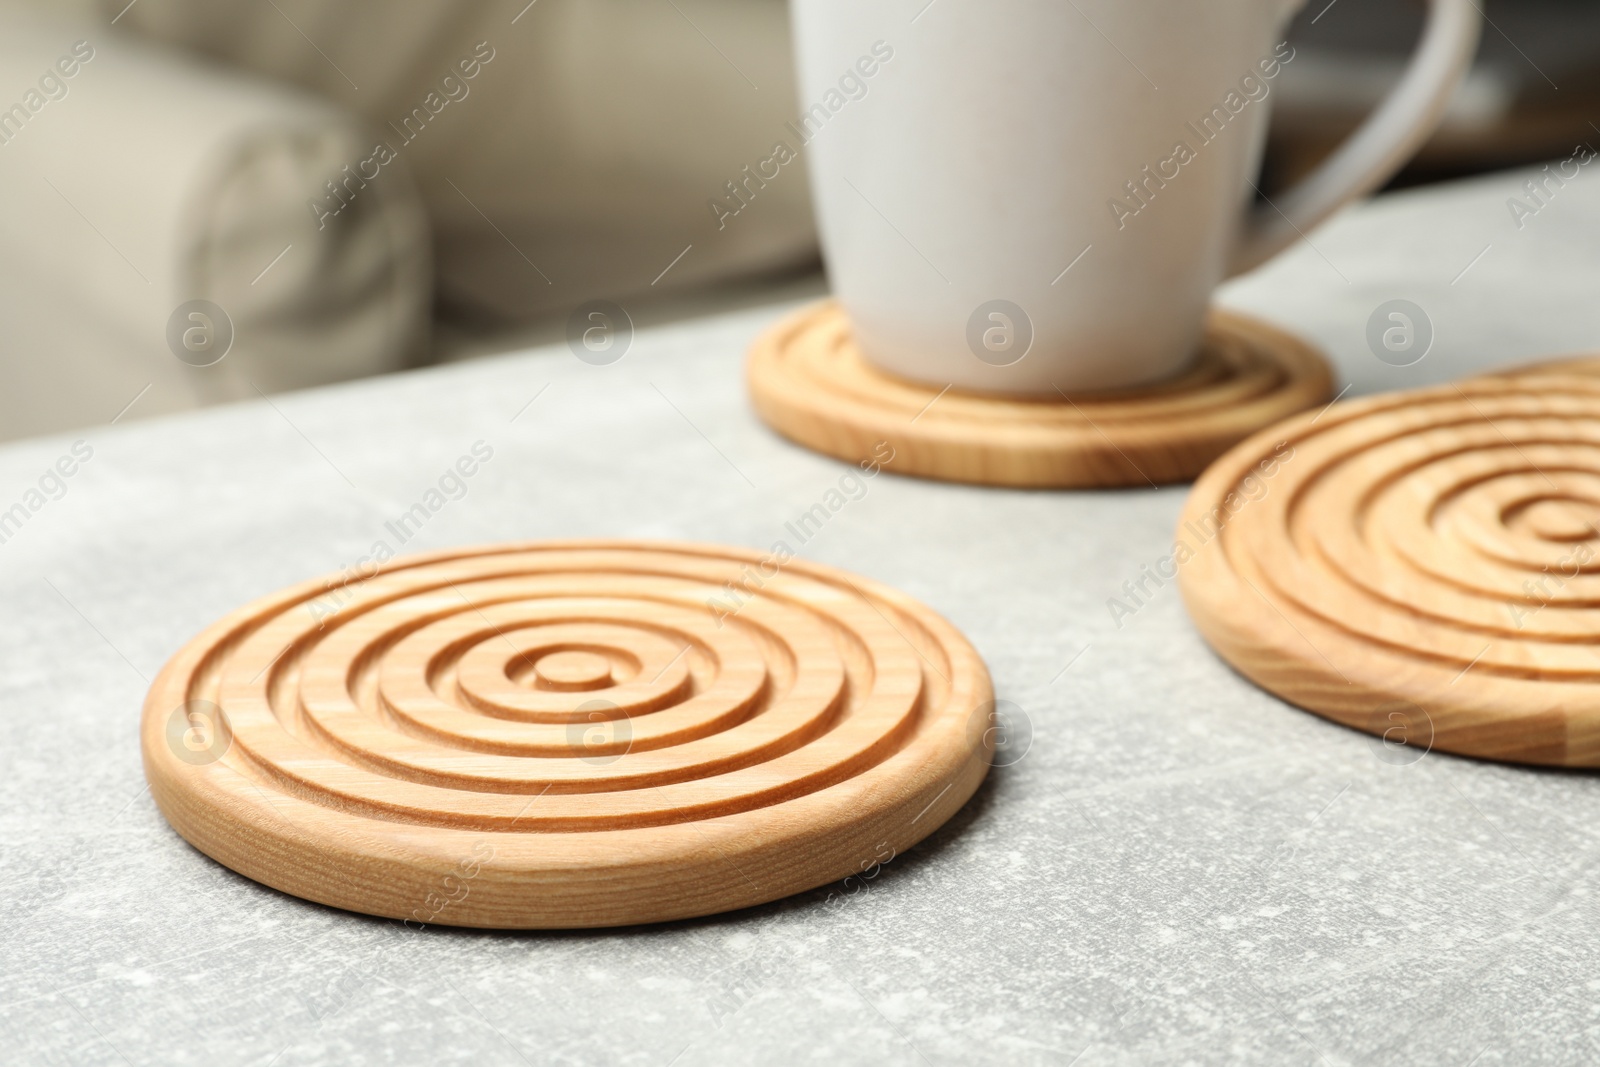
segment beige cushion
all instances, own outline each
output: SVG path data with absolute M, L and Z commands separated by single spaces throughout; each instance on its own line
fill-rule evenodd
M 132 416 L 394 369 L 426 338 L 430 261 L 424 212 L 403 166 L 389 168 L 354 199 L 350 209 L 321 230 L 306 204 L 343 165 L 370 152 L 368 134 L 334 106 L 287 87 L 232 73 L 106 31 L 0 7 L 0 193 L 0 314 L 6 322 L 8 388 L 0 393 L 0 436 L 12 437 L 62 426 L 108 420 L 148 384 Z M 214 367 L 195 370 L 168 351 L 167 322 L 180 302 L 204 297 L 224 308 L 234 325 L 234 350 Z M 55 66 L 77 43 L 79 58 L 71 78 Z
M 797 114 L 785 4 L 772 0 L 542 0 L 525 8 L 519 0 L 384 0 L 141 0 L 123 14 L 116 28 L 183 45 L 216 60 L 309 88 L 366 118 L 416 172 L 434 224 L 440 287 L 447 302 L 474 310 L 521 317 L 568 308 L 591 296 L 651 293 L 806 261 L 816 254 L 804 166 L 787 166 L 739 215 L 720 227 L 707 203 L 747 166 L 769 158 L 775 140 L 799 146 L 783 126 Z M 406 143 L 398 130 L 440 85 L 481 41 L 494 56 Z M 107 18 L 122 10 L 128 0 L 100 0 Z M 651 282 L 690 244 L 694 246 L 654 287 Z

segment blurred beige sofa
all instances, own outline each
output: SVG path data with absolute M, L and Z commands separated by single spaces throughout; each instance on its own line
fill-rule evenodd
M 679 293 L 813 261 L 816 247 L 803 171 L 768 184 L 739 216 L 720 220 L 707 206 L 748 163 L 765 158 L 795 112 L 785 6 L 780 0 L 351 0 L 336 5 L 300 0 L 3 0 L 0 4 L 0 191 L 10 206 L 0 225 L 0 438 L 12 438 L 397 369 L 427 359 L 433 310 L 488 324 L 559 318 L 585 300 Z M 210 367 L 178 343 L 192 319 L 173 313 L 192 299 L 220 306 L 233 333 L 231 350 Z

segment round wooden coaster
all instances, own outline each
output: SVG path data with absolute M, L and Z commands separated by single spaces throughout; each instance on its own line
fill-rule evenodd
M 828 301 L 801 310 L 767 331 L 754 343 L 747 365 L 747 382 L 756 408 L 766 423 L 799 444 L 851 462 L 878 461 L 892 449 L 889 471 L 943 480 L 1013 487 L 1052 488 L 1134 486 L 1191 480 L 1222 452 L 1251 433 L 1329 398 L 1332 380 L 1325 360 L 1311 346 L 1256 319 L 1216 309 L 1209 314 L 1204 348 L 1193 365 L 1176 378 L 1138 389 L 1022 401 L 933 388 L 888 376 L 866 364 L 855 347 L 846 316 L 836 303 Z
M 494 546 L 393 560 L 378 573 L 307 582 L 245 607 L 209 627 L 170 660 L 152 687 L 143 711 L 142 746 L 150 789 L 170 823 L 196 847 L 234 870 L 288 893 L 352 910 L 424 923 L 499 928 L 601 927 L 697 916 L 769 901 L 874 868 L 935 830 L 971 796 L 985 775 L 993 749 L 991 680 L 971 644 L 930 609 L 880 584 L 776 553 L 680 544 L 575 542 Z
M 1345 403 L 1265 430 L 1228 453 L 1197 481 L 1179 523 L 1174 563 L 1188 608 L 1206 639 L 1241 673 L 1290 702 L 1380 737 L 1379 753 L 1393 762 L 1417 758 L 1430 747 L 1476 757 L 1567 766 L 1600 766 L 1600 380 L 1548 366 Z

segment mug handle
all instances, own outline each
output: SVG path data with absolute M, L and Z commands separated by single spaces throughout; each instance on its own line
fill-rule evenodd
M 1330 158 L 1273 205 L 1263 204 L 1248 212 L 1230 264 L 1229 275 L 1241 273 L 1265 262 L 1350 201 L 1378 188 L 1403 166 L 1438 124 L 1451 96 L 1474 57 L 1481 28 L 1480 12 L 1473 0 L 1428 0 L 1429 14 L 1420 45 L 1398 86 Z

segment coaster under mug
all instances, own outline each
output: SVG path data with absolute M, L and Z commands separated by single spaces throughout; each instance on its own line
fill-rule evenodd
M 831 299 L 803 309 L 771 327 L 754 343 L 747 362 L 747 381 L 757 412 L 776 430 L 805 447 L 854 463 L 878 458 L 885 442 L 895 451 L 885 470 L 940 480 L 1022 488 L 1076 488 L 1156 485 L 1191 480 L 1230 447 L 1264 427 L 1329 399 L 1333 387 L 1328 363 L 1315 348 L 1281 330 L 1241 313 L 1212 309 L 1199 356 L 1179 376 L 1144 387 L 1036 400 L 975 394 L 950 387 L 940 389 L 896 378 L 868 365 L 853 342 L 848 317 Z

